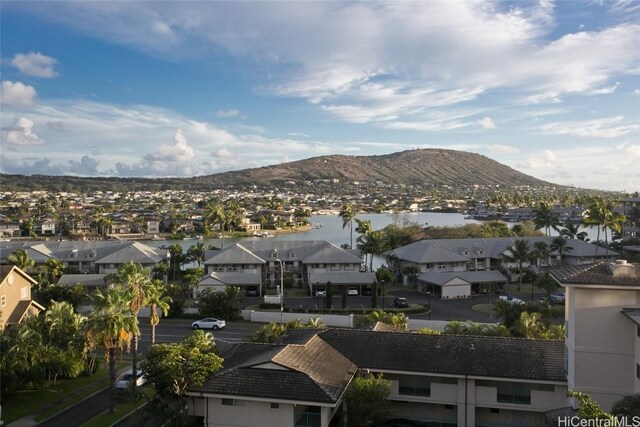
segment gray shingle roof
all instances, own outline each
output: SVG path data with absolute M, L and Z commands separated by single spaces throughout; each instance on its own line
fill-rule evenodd
M 570 266 L 552 268 L 548 270 L 552 277 L 561 284 L 581 284 L 625 286 L 640 286 L 640 265 L 627 264 L 627 267 L 634 273 L 629 276 L 616 276 L 612 274 L 611 263 L 599 263 L 597 264 Z
M 260 285 L 261 281 L 261 276 L 259 270 L 258 273 L 247 273 L 233 272 L 225 273 L 213 272 L 200 281 L 198 285 Z
M 406 245 L 389 252 L 400 259 L 416 263 L 439 262 L 462 262 L 480 258 L 486 258 L 501 259 L 504 252 L 512 246 L 517 239 L 525 239 L 532 245 L 536 242 L 541 241 L 551 245 L 554 237 L 526 237 L 522 238 L 475 238 L 453 239 L 426 239 Z M 567 246 L 572 248 L 564 252 L 565 257 L 575 257 L 594 256 L 596 252 L 596 246 L 587 242 L 576 239 L 568 239 Z M 603 248 L 597 248 L 598 257 L 612 257 L 620 254 Z M 464 255 L 466 250 L 469 255 Z
M 80 284 L 84 285 L 88 287 L 105 286 L 108 284 L 105 280 L 107 274 L 63 274 L 60 278 L 57 284 L 59 285 L 70 286 Z
M 361 368 L 418 372 L 536 380 L 543 381 L 566 381 L 564 370 L 564 341 L 532 340 L 479 336 L 438 335 L 426 335 L 411 333 L 387 332 L 379 332 L 360 330 L 330 329 L 318 335 Z

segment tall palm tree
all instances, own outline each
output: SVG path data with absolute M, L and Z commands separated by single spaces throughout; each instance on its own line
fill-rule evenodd
M 114 414 L 117 397 L 115 385 L 117 372 L 116 367 L 116 351 L 131 343 L 131 335 L 139 335 L 139 330 L 137 322 L 130 309 L 131 297 L 127 289 L 117 286 L 110 285 L 107 289 L 96 293 L 94 301 L 95 309 L 90 315 L 87 322 L 87 336 L 92 345 L 103 348 L 105 352 L 105 360 L 108 365 L 110 382 L 110 412 Z
M 47 279 L 51 284 L 56 283 L 58 279 L 62 276 L 64 269 L 64 263 L 58 259 L 50 258 L 45 261 L 45 267 L 46 271 Z
M 588 238 L 588 233 L 584 231 L 580 231 L 580 228 L 578 224 L 574 224 L 567 222 L 562 225 L 563 228 L 560 231 L 560 236 L 570 239 L 576 239 L 584 241 Z
M 339 217 L 343 220 L 342 229 L 349 227 L 350 231 L 350 248 L 353 248 L 353 221 L 358 214 L 358 210 L 353 204 L 349 203 L 343 204 L 339 213 Z
M 28 253 L 26 249 L 18 249 L 8 256 L 8 260 L 16 266 L 25 272 L 35 266 L 35 261 L 29 257 Z
M 525 262 L 530 262 L 534 258 L 529 242 L 523 239 L 516 239 L 513 246 L 509 250 L 503 254 L 503 259 L 510 263 L 517 263 L 519 273 L 518 290 L 521 288 L 523 275 L 522 269 Z
M 355 229 L 357 233 L 361 234 L 356 240 L 356 247 L 361 250 L 361 252 L 365 254 L 365 267 L 367 264 L 368 253 L 366 250 L 366 245 L 362 244 L 362 240 L 366 235 L 372 231 L 372 226 L 370 220 L 362 220 L 355 218 L 356 224 L 357 224 Z
M 568 240 L 563 238 L 563 237 L 558 236 L 553 239 L 550 247 L 552 251 L 560 253 L 559 254 L 562 261 L 563 257 L 563 256 L 565 252 L 573 250 L 573 247 L 569 246 L 568 244 Z
M 385 252 L 390 248 L 387 236 L 383 231 L 377 230 L 359 237 L 358 248 L 365 253 L 369 254 L 369 271 L 373 271 L 373 260 L 374 256 L 383 254 Z
M 135 264 L 131 262 L 120 267 L 117 272 L 109 277 L 112 283 L 120 286 L 128 291 L 129 299 L 129 306 L 137 327 L 138 321 L 138 314 L 141 308 L 147 305 L 147 294 L 149 286 L 151 282 L 149 269 L 143 267 L 139 264 Z M 132 371 L 135 377 L 137 370 L 137 358 L 138 334 L 132 334 Z
M 550 236 L 551 229 L 558 230 L 559 220 L 558 216 L 552 212 L 552 208 L 547 204 L 541 201 L 538 207 L 532 211 L 533 216 L 533 220 L 535 224 L 537 229 L 544 228 L 545 230 L 545 235 Z
M 611 209 L 613 205 L 609 202 L 602 200 L 597 200 L 588 207 L 583 216 L 583 220 L 584 224 L 590 227 L 597 226 L 596 248 L 595 257 L 597 262 L 598 249 L 600 238 L 600 231 L 604 224 L 610 222 L 609 218 L 612 214 Z M 605 238 L 606 236 L 606 230 L 605 232 Z
M 221 250 L 224 246 L 224 237 L 226 221 L 226 217 L 224 207 L 218 201 L 214 200 L 210 200 L 205 206 L 204 214 L 204 218 L 208 228 L 213 229 L 213 225 L 219 225 L 221 232 Z
M 542 259 L 548 259 L 550 252 L 549 248 L 546 242 L 538 241 L 533 244 L 532 256 L 534 256 L 537 260 L 537 265 L 540 266 Z
M 149 322 L 151 327 L 151 340 L 152 344 L 155 344 L 155 329 L 159 322 L 159 317 L 157 311 L 160 310 L 165 318 L 168 314 L 172 298 L 166 294 L 166 289 L 162 281 L 156 279 L 151 281 L 147 289 L 146 298 L 146 303 L 150 310 Z
M 618 212 L 612 212 L 612 214 L 606 218 L 606 220 L 603 225 L 603 228 L 605 232 L 605 241 L 608 246 L 607 231 L 605 230 L 610 229 L 612 241 L 614 237 L 614 233 L 618 234 L 618 235 L 622 232 L 623 226 L 627 219 L 625 215 Z

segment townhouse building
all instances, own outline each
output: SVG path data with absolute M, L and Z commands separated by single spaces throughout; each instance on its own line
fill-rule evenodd
M 505 285 L 509 279 L 502 273 L 517 269 L 517 263 L 506 261 L 505 255 L 510 255 L 517 238 L 467 238 L 463 239 L 425 239 L 390 251 L 386 254 L 390 267 L 399 278 L 408 266 L 418 267 L 418 290 L 431 293 L 444 299 L 453 298 L 463 298 L 482 291 L 490 284 Z M 561 251 L 552 249 L 553 237 L 524 237 L 532 249 L 537 242 L 544 242 L 550 250 L 550 256 L 524 263 L 522 267 L 564 265 L 585 265 L 603 261 L 611 261 L 620 255 L 616 252 L 602 248 L 578 239 L 567 239 L 565 248 Z
M 220 290 L 228 285 L 239 286 L 245 288 L 254 288 L 262 293 L 264 290 L 278 288 L 282 280 L 286 286 L 309 289 L 309 293 L 320 287 L 324 288 L 328 282 L 337 287 L 354 286 L 361 290 L 375 281 L 375 273 L 361 271 L 362 260 L 359 251 L 344 249 L 325 241 L 276 241 L 268 240 L 246 241 L 228 246 L 220 250 L 207 251 L 205 257 L 206 277 L 200 282 L 198 292 L 211 287 Z
M 192 415 L 203 417 L 204 425 L 212 427 L 232 426 L 323 427 L 343 425 L 345 416 L 344 392 L 356 375 L 382 374 L 390 383 L 390 399 L 394 409 L 394 418 L 421 422 L 436 426 L 544 426 L 545 412 L 566 406 L 567 387 L 564 372 L 564 344 L 560 341 L 541 341 L 509 338 L 444 335 L 427 335 L 405 332 L 391 332 L 345 329 L 291 331 L 277 344 L 238 343 L 223 354 L 225 364 L 223 369 L 205 381 L 201 387 L 189 387 Z
M 130 262 L 139 263 L 144 267 L 152 269 L 160 263 L 169 261 L 169 252 L 165 249 L 153 248 L 142 243 L 133 241 L 64 241 L 42 242 L 0 242 L 0 264 L 9 264 L 8 257 L 18 249 L 25 249 L 30 259 L 35 261 L 36 266 L 44 265 L 48 259 L 56 259 L 62 261 L 66 268 L 76 269 L 78 273 L 110 274 L 117 271 L 120 266 Z

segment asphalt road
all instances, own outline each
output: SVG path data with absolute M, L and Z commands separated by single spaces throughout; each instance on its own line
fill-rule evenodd
M 56 427 L 79 426 L 109 409 L 110 401 L 109 389 L 107 388 L 90 397 L 81 403 L 70 407 L 38 425 L 40 427 Z

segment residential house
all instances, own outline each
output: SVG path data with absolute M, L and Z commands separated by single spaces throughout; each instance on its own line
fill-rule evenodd
M 285 241 L 259 240 L 236 243 L 221 250 L 207 251 L 204 264 L 207 276 L 200 284 L 199 291 L 212 286 L 220 288 L 227 285 L 265 289 L 279 287 L 281 282 L 286 280 L 285 284 L 292 287 L 306 287 L 311 292 L 314 287 L 324 287 L 329 282 L 336 286 L 354 286 L 361 287 L 369 285 L 375 280 L 375 273 L 360 271 L 362 260 L 358 251 L 344 249 L 325 241 Z
M 31 286 L 37 283 L 36 281 L 18 267 L 10 265 L 0 265 L 0 331 L 6 327 L 20 323 L 30 316 L 36 315 L 45 308 L 31 299 Z
M 20 237 L 21 234 L 20 223 L 19 221 L 15 221 L 3 220 L 0 224 L 0 236 L 5 237 Z
M 34 226 L 34 230 L 36 234 L 41 235 L 56 235 L 56 227 L 57 223 L 54 218 L 47 217 L 39 220 L 35 222 Z
M 469 238 L 465 239 L 425 239 L 387 252 L 390 268 L 400 277 L 408 266 L 417 266 L 420 272 L 417 277 L 419 291 L 430 292 L 443 298 L 463 298 L 483 291 L 490 283 L 505 284 L 508 280 L 499 270 L 513 270 L 519 266 L 515 263 L 506 261 L 504 256 L 509 254 L 518 238 Z M 592 264 L 597 260 L 613 260 L 619 253 L 596 246 L 578 239 L 567 239 L 567 246 L 562 252 L 552 251 L 548 259 L 537 260 L 542 265 L 566 264 L 573 265 Z M 532 249 L 536 242 L 545 242 L 550 249 L 553 241 L 553 237 L 524 237 Z M 522 267 L 528 267 L 531 263 L 525 262 Z
M 568 266 L 550 270 L 550 274 L 565 290 L 565 325 L 566 333 L 565 342 L 566 350 L 565 368 L 569 388 L 587 393 L 599 403 L 608 412 L 614 403 L 624 397 L 640 392 L 640 265 L 627 263 L 623 259 L 612 263 L 601 263 L 590 265 Z
M 199 387 L 190 387 L 186 394 L 191 397 L 193 414 L 204 418 L 204 424 L 210 426 L 319 426 L 324 427 L 341 425 L 348 409 L 343 403 L 343 393 L 357 372 L 361 375 L 380 374 L 390 382 L 390 398 L 394 409 L 394 417 L 442 426 L 543 426 L 545 412 L 566 406 L 567 385 L 564 370 L 564 345 L 562 341 L 546 341 L 477 336 L 428 335 L 405 332 L 385 332 L 345 329 L 330 329 L 323 331 L 292 331 L 277 344 L 235 344 L 225 355 L 225 367 Z

